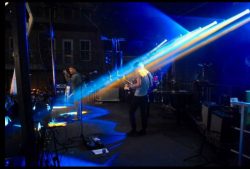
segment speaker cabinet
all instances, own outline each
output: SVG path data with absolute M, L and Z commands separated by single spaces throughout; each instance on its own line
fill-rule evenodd
M 202 104 L 202 112 L 201 114 L 202 118 L 202 122 L 204 125 L 208 130 L 210 129 L 211 113 L 214 111 L 219 109 L 220 107 L 213 102 L 204 102 L 206 103 Z
M 219 138 L 220 143 L 224 143 L 226 144 L 235 142 L 238 138 L 235 134 L 233 127 L 234 127 L 235 121 L 236 120 L 233 114 L 231 113 L 220 111 L 213 111 L 211 115 L 211 119 L 210 132 L 214 133 L 218 133 L 219 137 L 218 140 Z

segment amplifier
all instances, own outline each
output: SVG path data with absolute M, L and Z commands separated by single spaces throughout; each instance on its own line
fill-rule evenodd
M 210 129 L 211 113 L 216 110 L 219 110 L 220 106 L 219 107 L 216 103 L 212 102 L 206 102 L 202 104 L 202 114 L 201 112 L 202 118 L 202 123 L 204 124 L 205 128 L 209 130 Z
M 219 137 L 218 140 L 219 138 L 220 143 L 230 143 L 235 142 L 238 138 L 235 134 L 233 127 L 237 122 L 239 117 L 233 112 L 219 111 L 213 111 L 211 114 L 211 120 L 210 131 L 218 133 Z
M 65 90 L 67 86 L 66 84 L 56 84 L 56 93 L 57 95 L 64 94 L 65 94 Z

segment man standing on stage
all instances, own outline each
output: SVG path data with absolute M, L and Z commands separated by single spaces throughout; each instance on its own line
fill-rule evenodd
M 135 83 L 129 85 L 130 88 L 135 89 L 134 97 L 133 97 L 129 112 L 129 117 L 131 128 L 130 132 L 128 132 L 128 136 L 134 136 L 138 134 L 140 135 L 144 135 L 146 134 L 147 122 L 147 116 L 148 118 L 147 109 L 147 102 L 148 98 L 147 97 L 149 88 L 152 86 L 153 82 L 152 80 L 153 78 L 150 72 L 146 69 L 145 69 L 143 64 L 139 62 L 136 62 L 134 65 L 135 69 L 136 67 L 136 73 L 135 71 L 136 76 Z M 142 128 L 137 134 L 136 128 L 136 124 L 135 113 L 138 107 L 139 106 L 141 110 L 141 118 Z
M 77 90 L 80 86 L 82 82 L 82 80 L 81 76 L 79 72 L 77 72 L 76 68 L 72 66 L 71 66 L 67 69 L 69 70 L 69 74 L 66 70 L 63 71 L 64 75 L 64 76 L 66 80 L 70 85 L 70 88 L 72 92 L 72 96 L 74 99 L 74 103 L 75 107 L 77 110 L 77 117 L 79 118 L 81 114 L 81 98 L 80 101 L 77 100 L 75 96 Z

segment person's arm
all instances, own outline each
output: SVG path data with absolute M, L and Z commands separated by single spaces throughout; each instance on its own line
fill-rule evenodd
M 67 82 L 70 82 L 70 78 L 71 80 L 70 75 L 66 70 L 63 71 L 65 79 Z
M 134 89 L 137 88 L 141 87 L 141 78 L 142 77 L 138 76 L 137 75 L 136 82 L 135 84 L 131 84 L 130 87 Z
M 71 77 L 71 82 L 73 87 L 74 86 L 73 88 L 76 88 L 80 86 L 82 82 L 81 75 L 77 73 L 75 74 Z

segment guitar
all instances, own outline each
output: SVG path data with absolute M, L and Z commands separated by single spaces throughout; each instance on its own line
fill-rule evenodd
M 134 83 L 128 80 L 124 77 L 123 79 L 125 82 L 124 88 L 123 89 L 127 91 L 131 91 L 134 89 L 132 89 L 128 86 L 133 84 Z

